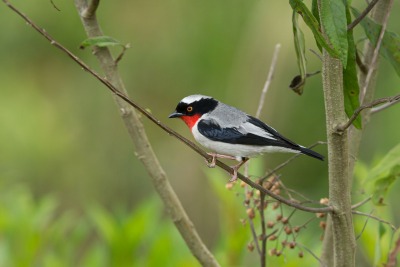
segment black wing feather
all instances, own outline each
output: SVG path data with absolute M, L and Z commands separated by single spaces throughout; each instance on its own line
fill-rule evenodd
M 199 121 L 197 126 L 199 132 L 211 140 L 234 144 L 250 145 L 261 146 L 277 146 L 295 149 L 292 145 L 278 138 L 274 140 L 250 133 L 245 134 L 241 133 L 238 129 L 234 127 L 226 128 L 222 128 L 215 120 L 209 119 L 203 119 Z M 269 132 L 275 137 L 275 133 L 268 131 Z M 260 125 L 254 124 L 258 127 Z
M 236 127 L 222 128 L 215 120 L 209 119 L 201 119 L 197 126 L 199 132 L 203 135 L 212 140 L 226 143 L 247 145 L 264 146 L 275 146 L 287 148 L 291 149 L 296 150 L 304 154 L 318 159 L 322 161 L 324 157 L 318 153 L 314 151 L 301 146 L 286 138 L 280 134 L 274 129 L 256 118 L 249 116 L 248 122 L 262 129 L 271 134 L 274 139 L 271 139 L 250 133 L 244 134 L 239 131 Z
M 263 129 L 274 136 L 274 137 L 279 139 L 283 142 L 285 142 L 285 145 L 280 145 L 285 147 L 290 148 L 297 150 L 306 155 L 322 160 L 324 159 L 324 157 L 318 153 L 310 149 L 303 147 L 299 145 L 287 138 L 283 136 L 274 129 L 258 119 L 248 115 L 249 119 L 248 122 L 253 124 Z
M 283 142 L 288 143 L 288 145 L 290 145 L 294 148 L 300 148 L 300 146 L 294 142 L 287 138 L 281 135 L 281 134 L 271 127 L 265 124 L 265 123 L 258 119 L 249 115 L 248 114 L 249 119 L 248 122 L 253 124 L 271 134 L 272 134 L 272 136 L 282 141 Z

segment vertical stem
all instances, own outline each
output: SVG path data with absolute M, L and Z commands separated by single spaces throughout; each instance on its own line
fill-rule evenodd
M 334 208 L 334 212 L 331 213 L 331 227 L 333 238 L 333 261 L 335 267 L 348 266 L 354 266 L 355 262 L 355 238 L 353 229 L 351 207 L 351 180 L 349 174 L 349 156 L 348 135 L 346 130 L 342 135 L 337 134 L 335 128 L 340 125 L 346 122 L 347 118 L 344 110 L 343 79 L 342 71 L 343 67 L 340 60 L 333 58 L 324 49 L 323 56 L 323 66 L 322 70 L 324 97 L 325 101 L 328 153 L 329 175 L 329 195 L 330 203 Z
M 261 234 L 262 238 L 261 245 L 261 251 L 260 255 L 261 267 L 265 267 L 267 266 L 266 257 L 266 251 L 267 241 L 266 232 L 265 215 L 264 210 L 265 194 L 261 192 L 260 195 L 260 216 L 262 233 Z

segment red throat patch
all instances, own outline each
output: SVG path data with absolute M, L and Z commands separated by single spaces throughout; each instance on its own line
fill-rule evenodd
M 200 114 L 196 114 L 192 116 L 182 116 L 180 117 L 186 124 L 190 129 L 191 130 L 192 128 L 196 123 L 201 116 Z

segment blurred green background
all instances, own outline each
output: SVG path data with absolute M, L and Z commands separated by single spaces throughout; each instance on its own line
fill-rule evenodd
M 0 9 L 1 40 L 0 47 L 1 70 L 0 115 L 0 163 L 1 221 L 0 266 L 29 266 L 34 261 L 40 266 L 105 266 L 130 265 L 119 261 L 118 254 L 133 256 L 129 260 L 139 265 L 158 266 L 152 259 L 170 260 L 172 266 L 198 266 L 164 213 L 146 172 L 134 154 L 134 150 L 108 90 L 33 30 L 2 3 Z M 287 88 L 291 80 L 298 73 L 292 37 L 291 9 L 287 1 L 236 0 L 232 1 L 194 1 L 127 0 L 101 2 L 97 15 L 105 34 L 131 46 L 119 64 L 120 71 L 132 99 L 148 109 L 164 123 L 187 137 L 192 138 L 185 125 L 180 121 L 166 119 L 181 98 L 188 95 L 198 93 L 212 96 L 254 115 L 267 74 L 275 45 L 282 44 L 273 81 L 269 90 L 261 118 L 289 138 L 306 146 L 325 139 L 323 95 L 320 75 L 308 79 L 304 94 L 300 97 Z M 173 186 L 203 239 L 225 264 L 226 221 L 236 226 L 228 233 L 239 239 L 237 248 L 230 249 L 238 254 L 237 265 L 258 264 L 245 247 L 251 239 L 248 227 L 241 227 L 239 219 L 245 216 L 243 197 L 227 190 L 217 193 L 218 187 L 223 188 L 228 176 L 206 167 L 202 158 L 143 118 L 152 145 Z M 54 0 L 54 4 L 62 11 L 57 11 L 49 1 L 14 1 L 12 2 L 61 43 L 101 73 L 90 49 L 80 50 L 79 45 L 86 37 L 73 3 Z M 400 104 L 376 115 L 366 128 L 359 159 L 369 166 L 382 157 L 388 150 L 399 142 Z M 327 164 L 301 156 L 282 171 L 282 178 L 286 185 L 316 200 L 327 196 Z M 396 95 L 399 90 L 399 78 L 388 62 L 382 60 L 377 85 L 377 97 Z M 260 161 L 265 172 L 289 157 L 285 154 L 264 155 Z M 394 15 L 400 8 L 399 1 L 395 2 L 388 30 L 400 32 L 399 17 Z M 322 68 L 319 59 L 308 50 L 308 71 L 313 72 Z M 319 237 L 310 231 L 303 239 L 312 241 L 308 245 L 318 254 Z M 317 49 L 309 31 L 303 26 L 308 48 Z M 358 28 L 355 33 L 361 50 L 363 34 Z M 236 206 L 226 209 L 231 204 L 221 199 L 228 194 Z M 315 150 L 326 155 L 326 146 L 319 146 Z M 306 253 L 304 262 L 317 263 Z M 364 1 L 353 1 L 355 6 L 363 7 Z M 288 254 L 286 264 L 297 258 Z M 118 55 L 120 48 L 113 48 L 114 55 Z M 132 234 L 131 242 L 123 238 Z M 167 250 L 168 246 L 182 257 Z M 393 201 L 399 201 L 399 196 L 392 196 Z M 24 243 L 27 247 L 16 252 Z M 213 185 L 215 179 L 219 180 L 218 186 Z M 357 187 L 354 194 L 361 195 Z M 396 220 L 400 214 L 392 213 Z M 143 251 L 145 256 L 137 257 Z

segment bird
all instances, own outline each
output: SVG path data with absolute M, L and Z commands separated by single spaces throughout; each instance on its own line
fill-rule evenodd
M 209 167 L 215 167 L 217 158 L 225 158 L 239 161 L 237 165 L 231 166 L 233 172 L 230 182 L 235 181 L 240 167 L 251 158 L 256 157 L 264 153 L 279 152 L 300 153 L 324 161 L 324 156 L 312 150 L 298 144 L 285 137 L 273 128 L 260 120 L 232 106 L 223 103 L 210 96 L 196 94 L 185 97 L 178 103 L 174 112 L 169 115 L 169 118 L 179 118 L 184 121 L 191 131 L 195 140 L 204 147 L 212 151 L 207 153 L 212 157 L 211 162 L 207 162 Z

